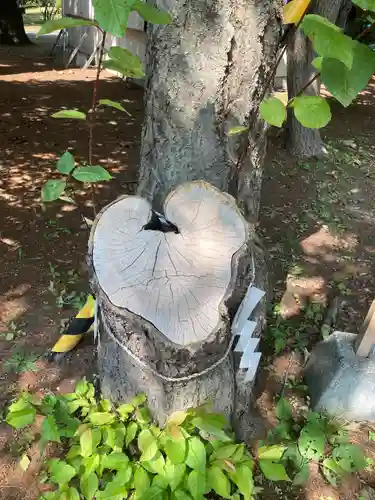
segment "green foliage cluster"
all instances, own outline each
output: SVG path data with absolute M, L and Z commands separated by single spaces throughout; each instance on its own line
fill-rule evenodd
M 364 468 L 367 464 L 360 448 L 348 443 L 345 429 L 323 416 L 310 412 L 305 419 L 293 420 L 291 407 L 285 399 L 279 400 L 276 409 L 279 424 L 269 434 L 267 443 L 258 448 L 256 459 L 252 457 L 243 444 L 237 444 L 226 420 L 222 415 L 210 412 L 207 405 L 186 411 L 177 411 L 168 418 L 164 429 L 157 428 L 151 420 L 144 395 L 138 395 L 129 403 L 115 406 L 109 400 L 96 398 L 93 385 L 82 379 L 77 385 L 75 392 L 63 395 L 48 395 L 40 399 L 24 392 L 9 408 L 6 420 L 15 430 L 33 425 L 39 415 L 40 431 L 38 435 L 42 451 L 52 442 L 58 447 L 58 458 L 44 459 L 45 468 L 40 479 L 46 486 L 39 500 L 122 499 L 143 500 L 202 500 L 206 498 L 220 498 L 236 500 L 251 500 L 261 489 L 254 485 L 254 469 L 259 470 L 268 481 L 285 481 L 297 485 L 307 481 L 310 461 L 318 462 L 327 480 L 333 484 L 344 475 Z M 19 464 L 25 471 L 31 462 L 25 453 Z M 30 442 L 30 430 L 26 430 L 28 442 Z
M 274 306 L 269 318 L 266 337 L 276 356 L 286 348 L 302 350 L 307 347 L 311 338 L 311 333 L 319 331 L 323 318 L 323 304 L 316 302 L 310 302 L 301 312 L 301 317 L 297 318 L 284 319 L 280 314 L 280 304 Z
M 58 396 L 50 395 L 38 400 L 28 393 L 23 393 L 19 399 L 9 407 L 6 421 L 17 430 L 33 424 L 38 414 L 43 416 L 40 432 L 40 442 L 43 449 L 49 442 L 58 443 L 62 452 L 61 456 L 47 461 L 45 483 L 52 486 L 54 490 L 44 492 L 40 499 L 125 499 L 166 499 L 181 500 L 202 499 L 210 492 L 214 492 L 222 498 L 241 499 L 251 499 L 256 491 L 253 480 L 253 460 L 243 444 L 236 444 L 227 429 L 227 422 L 223 416 L 208 412 L 204 406 L 187 412 L 179 411 L 172 414 L 163 430 L 152 424 L 143 394 L 135 397 L 130 403 L 115 407 L 107 399 L 96 400 L 93 386 L 84 380 L 79 382 L 74 393 Z M 272 470 L 272 463 L 265 450 L 262 461 L 266 470 Z M 22 467 L 28 467 L 27 459 L 24 455 Z
M 286 398 L 281 398 L 277 404 L 276 409 L 278 424 L 269 434 L 267 442 L 283 446 L 283 452 L 280 459 L 286 470 L 291 471 L 293 485 L 299 485 L 305 483 L 309 477 L 309 465 L 312 461 L 318 463 L 321 471 L 328 482 L 335 486 L 341 479 L 349 474 L 365 469 L 367 465 L 367 461 L 360 447 L 349 442 L 347 430 L 340 423 L 320 414 L 309 411 L 306 415 L 298 419 L 293 419 L 292 408 Z

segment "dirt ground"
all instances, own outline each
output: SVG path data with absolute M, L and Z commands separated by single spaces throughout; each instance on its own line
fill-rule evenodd
M 37 47 L 22 49 L 0 47 L 0 318 L 0 348 L 2 365 L 0 369 L 0 411 L 3 415 L 10 400 L 23 388 L 42 393 L 69 390 L 76 379 L 94 371 L 94 348 L 89 338 L 59 366 L 45 362 L 41 355 L 58 338 L 59 332 L 82 299 L 87 289 L 82 270 L 88 235 L 77 210 L 72 210 L 71 205 L 51 204 L 44 212 L 39 202 L 41 185 L 53 175 L 56 159 L 68 148 L 80 162 L 87 158 L 88 132 L 84 123 L 54 120 L 49 115 L 63 107 L 87 110 L 90 106 L 94 70 L 60 69 Z M 288 380 L 300 372 L 301 362 L 292 359 L 319 338 L 319 322 L 302 322 L 298 337 L 290 334 L 289 322 L 313 300 L 329 305 L 335 296 L 341 299 L 336 327 L 356 332 L 366 312 L 374 291 L 375 235 L 374 229 L 375 145 L 372 139 L 375 132 L 375 85 L 372 85 L 348 111 L 333 105 L 334 120 L 325 132 L 328 154 L 326 160 L 318 162 L 296 162 L 285 153 L 281 137 L 271 133 L 270 153 L 266 163 L 259 228 L 270 256 L 270 266 L 275 296 L 274 303 L 281 308 L 286 321 L 279 328 L 284 339 L 282 353 L 264 359 L 256 390 L 258 411 L 263 420 L 272 422 L 274 397 Z M 143 104 L 142 90 L 128 85 L 109 74 L 104 74 L 99 96 L 122 101 L 132 117 L 108 108 L 101 110 L 94 131 L 95 142 L 94 153 L 95 163 L 105 165 L 115 177 L 115 181 L 97 191 L 97 209 L 121 193 L 133 192 L 137 171 Z M 37 499 L 38 491 L 34 473 L 38 466 L 36 461 L 25 474 L 18 466 L 19 456 L 26 444 L 4 424 L 0 424 L 0 500 Z M 375 475 L 368 472 L 347 482 L 339 491 L 327 485 L 314 467 L 309 483 L 299 491 L 275 489 L 264 494 L 263 498 L 335 499 L 350 500 L 357 498 L 364 484 L 375 486 Z M 356 440 L 365 446 L 366 455 L 375 459 L 373 447 L 368 442 L 368 427 L 355 429 Z M 91 195 L 80 191 L 78 197 L 86 216 L 92 217 Z M 265 338 L 266 350 L 273 354 L 273 340 Z M 18 368 L 12 371 L 9 363 L 17 364 Z

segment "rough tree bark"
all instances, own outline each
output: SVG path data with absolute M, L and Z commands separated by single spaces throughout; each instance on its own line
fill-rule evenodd
M 32 44 L 25 31 L 22 14 L 23 14 L 23 9 L 18 6 L 17 0 L 0 0 L 0 44 L 11 45 L 25 45 Z
M 235 284 L 225 305 L 222 319 L 226 325 L 220 338 L 212 331 L 209 341 L 202 342 L 189 351 L 176 348 L 160 334 L 156 345 L 154 333 L 128 319 L 128 328 L 124 326 L 124 314 L 104 298 L 99 300 L 102 310 L 101 343 L 97 354 L 103 392 L 124 400 L 143 389 L 153 387 L 151 409 L 160 422 L 172 409 L 197 405 L 210 398 L 230 416 L 239 436 L 246 439 L 252 431 L 249 412 L 251 385 L 245 385 L 241 374 L 237 371 L 238 361 L 229 356 L 225 362 L 204 377 L 178 384 L 162 381 L 146 370 L 140 370 L 131 358 L 125 359 L 123 350 L 108 334 L 109 327 L 116 324 L 117 332 L 132 331 L 140 358 L 151 361 L 168 376 L 187 375 L 206 368 L 222 357 L 230 342 L 229 326 L 255 272 L 255 285 L 267 289 L 264 254 L 255 235 L 253 223 L 257 220 L 263 164 L 266 148 L 266 127 L 258 115 L 259 104 L 264 95 L 265 84 L 275 62 L 280 32 L 280 3 L 273 0 L 194 0 L 183 2 L 165 0 L 158 2 L 159 6 L 169 11 L 174 19 L 171 26 L 150 26 L 147 64 L 146 107 L 142 141 L 140 177 L 138 195 L 152 203 L 152 207 L 162 213 L 166 197 L 173 189 L 185 182 L 203 180 L 234 197 L 250 225 L 247 240 L 232 276 Z M 249 134 L 228 135 L 229 129 L 238 126 L 249 126 Z M 258 311 L 258 336 L 263 325 L 265 310 L 264 305 Z M 133 384 L 125 384 L 123 374 L 131 366 Z M 100 294 L 100 286 L 94 280 L 94 292 Z
M 290 99 L 297 95 L 300 90 L 315 76 L 316 72 L 311 63 L 316 55 L 313 50 L 312 45 L 308 38 L 304 36 L 301 30 L 297 30 L 287 48 L 287 74 L 288 98 Z M 296 120 L 292 110 L 288 110 L 287 135 L 287 146 L 293 155 L 299 158 L 308 157 L 319 157 L 325 155 L 325 148 L 319 130 L 305 128 Z M 347 6 L 347 0 L 316 0 L 313 4 L 311 12 L 325 17 L 335 24 L 338 20 L 340 12 L 343 12 L 339 22 L 344 23 L 344 9 L 348 15 Z M 306 95 L 320 95 L 320 82 L 317 80 L 304 91 Z

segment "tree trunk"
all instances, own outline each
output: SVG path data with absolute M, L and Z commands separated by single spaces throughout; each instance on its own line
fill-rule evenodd
M 11 45 L 25 45 L 32 44 L 25 31 L 22 14 L 23 14 L 23 9 L 19 7 L 16 0 L 1 0 L 0 5 L 0 44 Z
M 280 24 L 280 13 L 272 0 L 193 0 L 186 2 L 166 0 L 158 5 L 169 11 L 174 19 L 171 26 L 150 26 L 147 62 L 146 109 L 142 141 L 140 179 L 138 195 L 152 204 L 153 209 L 163 213 L 173 190 L 187 182 L 203 180 L 225 193 L 230 193 L 236 200 L 249 225 L 245 242 L 233 259 L 231 283 L 221 307 L 219 327 L 207 329 L 208 337 L 197 341 L 194 345 L 181 346 L 151 320 L 114 305 L 103 291 L 103 284 L 94 273 L 93 288 L 98 297 L 101 310 L 100 346 L 97 352 L 103 393 L 113 398 L 124 400 L 141 391 L 147 391 L 153 415 L 161 424 L 169 412 L 201 404 L 211 399 L 217 408 L 230 416 L 239 437 L 248 438 L 253 432 L 250 410 L 251 383 L 244 384 L 244 371 L 239 369 L 239 356 L 232 353 L 231 322 L 250 284 L 268 290 L 265 260 L 251 223 L 256 221 L 258 213 L 263 161 L 266 150 L 266 127 L 258 114 L 259 104 L 265 93 L 265 84 L 275 63 Z M 212 259 L 206 262 L 207 270 L 216 265 L 216 253 L 226 246 L 214 239 L 220 232 L 220 219 L 224 213 L 221 208 L 210 216 L 209 231 L 211 243 L 202 238 L 199 248 L 213 248 Z M 255 335 L 259 336 L 264 324 L 266 311 L 264 301 L 256 310 L 253 319 L 258 320 Z M 249 134 L 229 135 L 229 129 L 238 126 L 249 126 Z M 208 291 L 197 302 L 211 304 L 215 293 Z M 182 382 L 168 380 L 179 376 L 193 377 Z M 181 197 L 180 208 L 188 214 L 188 206 Z M 193 273 L 197 262 L 192 258 L 189 272 Z M 173 306 L 164 285 L 165 301 Z M 202 317 L 195 312 L 195 321 L 202 322 Z M 165 319 L 174 315 L 172 311 L 164 314 Z M 113 330 L 121 340 L 113 339 Z M 168 378 L 162 380 L 156 371 Z M 190 241 L 191 235 L 185 235 L 185 240 Z M 94 229 L 90 240 L 95 241 Z M 135 239 L 133 247 L 140 247 Z M 226 203 L 233 203 L 229 196 Z M 202 210 L 208 216 L 210 211 Z M 135 361 L 134 353 L 140 362 Z
M 275 60 L 279 35 L 280 17 L 273 0 L 258 1 L 254 0 L 193 0 L 181 3 L 174 0 L 164 0 L 162 6 L 171 12 L 174 22 L 173 26 L 151 26 L 149 30 L 149 41 L 147 57 L 146 116 L 142 139 L 140 181 L 138 193 L 160 207 L 163 199 L 172 188 L 183 182 L 204 178 L 222 191 L 230 192 L 237 200 L 247 219 L 253 222 L 257 220 L 263 162 L 266 148 L 266 126 L 258 117 L 258 108 L 263 95 L 265 81 Z M 228 137 L 228 132 L 233 126 L 249 126 L 250 130 L 248 141 L 245 134 Z
M 287 54 L 287 74 L 288 98 L 291 99 L 296 96 L 307 83 L 315 76 L 316 72 L 311 63 L 316 55 L 308 38 L 307 39 L 299 28 L 288 45 Z M 287 146 L 291 153 L 298 158 L 317 157 L 323 156 L 326 151 L 319 130 L 304 128 L 296 119 L 292 110 L 288 108 L 287 135 Z M 325 17 L 332 22 L 336 23 L 342 6 L 346 4 L 346 0 L 316 0 L 313 5 L 312 12 Z M 305 90 L 304 94 L 309 95 L 320 95 L 320 82 L 317 80 Z

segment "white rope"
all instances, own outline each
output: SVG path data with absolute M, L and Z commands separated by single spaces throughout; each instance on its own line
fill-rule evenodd
M 226 360 L 230 353 L 232 349 L 235 338 L 235 335 L 232 335 L 231 339 L 227 348 L 223 356 L 217 361 L 205 369 L 201 371 L 187 376 L 181 377 L 168 377 L 163 375 L 156 370 L 147 363 L 141 359 L 132 352 L 113 334 L 111 330 L 107 326 L 106 331 L 110 336 L 119 346 L 123 350 L 140 366 L 150 371 L 154 375 L 163 380 L 167 382 L 184 382 L 196 379 L 208 373 L 216 368 Z M 251 248 L 252 272 L 252 278 L 250 283 L 249 288 L 253 286 L 255 279 L 255 263 L 253 253 Z M 100 335 L 98 335 L 99 343 L 100 341 Z

